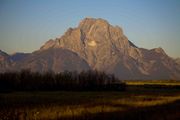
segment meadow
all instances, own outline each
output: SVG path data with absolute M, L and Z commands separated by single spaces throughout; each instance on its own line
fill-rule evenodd
M 126 80 L 127 86 L 125 91 L 54 91 L 49 92 L 45 91 L 33 92 L 20 92 L 0 93 L 0 120 L 118 120 L 116 119 L 126 120 L 176 120 L 180 119 L 180 87 L 175 84 L 176 87 L 168 86 L 172 81 L 167 81 L 162 84 L 159 84 L 159 81 L 155 81 L 156 83 L 151 84 L 151 87 L 145 85 L 149 82 L 145 81 L 134 81 L 134 83 L 127 81 Z M 156 85 L 161 85 L 160 87 L 156 87 Z M 178 81 L 175 83 L 179 83 Z

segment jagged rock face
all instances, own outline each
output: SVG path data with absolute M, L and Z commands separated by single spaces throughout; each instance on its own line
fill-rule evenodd
M 125 53 L 131 47 L 129 42 L 127 38 L 123 34 L 122 29 L 116 26 L 116 27 L 111 26 L 108 22 L 102 19 L 99 19 L 87 18 L 83 20 L 82 20 L 77 28 L 72 28 L 68 29 L 66 33 L 60 38 L 55 40 L 52 46 L 52 42 L 48 45 L 49 42 L 43 46 L 41 50 L 43 49 L 47 49 L 49 47 L 61 48 L 65 48 L 75 52 L 77 53 L 86 60 L 87 60 L 90 65 L 93 69 L 96 69 L 101 70 L 110 66 L 109 62 L 117 59 L 119 52 L 121 53 Z
M 85 18 L 85 19 L 81 21 L 77 28 L 69 28 L 62 37 L 55 40 L 50 40 L 39 50 L 43 50 L 51 48 L 61 48 L 68 49 L 76 53 L 81 57 L 87 61 L 91 68 L 110 73 L 114 73 L 118 77 L 121 79 L 180 79 L 180 68 L 174 60 L 168 56 L 166 54 L 162 48 L 157 48 L 150 50 L 145 49 L 136 47 L 132 42 L 130 42 L 124 34 L 121 28 L 117 26 L 113 26 L 109 24 L 106 20 L 100 19 L 89 18 Z

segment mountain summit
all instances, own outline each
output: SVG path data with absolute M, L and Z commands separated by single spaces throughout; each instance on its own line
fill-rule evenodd
M 131 49 L 136 49 L 135 45 L 132 44 L 123 33 L 122 29 L 120 27 L 116 26 L 115 27 L 111 25 L 105 20 L 98 18 L 100 19 L 88 18 L 84 18 L 86 19 L 82 20 L 77 28 L 69 28 L 61 38 L 57 38 L 55 41 L 51 40 L 41 47 L 41 50 L 43 50 L 51 48 L 65 48 L 77 53 L 80 56 L 86 60 L 93 69 L 101 70 L 105 69 L 110 66 L 111 66 L 110 61 L 111 63 L 113 59 L 117 57 L 116 55 L 124 54 L 128 54 L 129 51 L 131 55 L 131 56 L 135 57 L 137 52 L 133 53 Z
M 106 20 L 99 18 L 98 19 L 92 18 L 84 18 L 79 24 L 76 28 L 70 28 L 66 31 L 62 37 L 47 41 L 38 51 L 34 52 L 22 61 L 14 63 L 14 69 L 21 68 L 25 66 L 30 66 L 27 68 L 37 71 L 41 71 L 52 70 L 56 72 L 60 72 L 64 70 L 71 70 L 69 69 L 80 71 L 82 70 L 93 69 L 106 72 L 115 74 L 118 78 L 123 79 L 180 79 L 180 64 L 166 54 L 162 48 L 156 48 L 149 50 L 135 46 L 124 34 L 122 29 L 118 26 L 114 26 L 109 24 Z M 66 65 L 63 69 L 62 66 L 66 63 L 67 67 Z M 69 54 L 73 57 L 68 58 Z M 74 69 L 73 65 L 77 66 Z M 71 63 L 70 66 L 68 63 Z

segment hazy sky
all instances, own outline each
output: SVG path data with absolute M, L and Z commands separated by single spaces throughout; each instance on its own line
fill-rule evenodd
M 102 18 L 107 20 L 113 25 L 117 25 L 123 28 L 125 35 L 135 44 L 140 47 L 151 49 L 157 47 L 162 47 L 170 56 L 175 57 L 180 57 L 180 0 L 0 0 L 0 49 L 1 49 L 8 53 L 21 52 L 31 52 L 38 49 L 48 40 L 52 38 L 60 37 L 69 27 L 76 27 L 82 18 L 89 17 Z

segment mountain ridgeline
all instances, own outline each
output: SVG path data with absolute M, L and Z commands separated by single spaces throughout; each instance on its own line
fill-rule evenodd
M 19 54 L 11 56 L 1 51 L 0 54 L 0 72 L 13 71 L 18 71 L 24 69 L 30 69 L 31 71 L 40 72 L 54 71 L 56 73 L 67 71 L 76 71 L 78 72 L 90 70 L 104 71 L 104 72 L 109 74 L 113 74 L 120 79 L 125 80 L 133 80 L 150 79 L 148 80 L 157 79 L 161 80 L 168 79 L 180 80 L 180 62 L 178 62 L 178 59 L 174 59 L 170 57 L 166 54 L 162 48 L 156 48 L 148 50 L 144 48 L 140 48 L 135 45 L 123 34 L 123 30 L 119 27 L 110 25 L 106 20 L 99 18 L 98 19 L 92 18 L 84 18 L 79 24 L 76 28 L 69 28 L 64 34 L 64 35 L 54 40 L 52 39 L 48 41 L 38 50 L 32 53 L 26 54 Z

